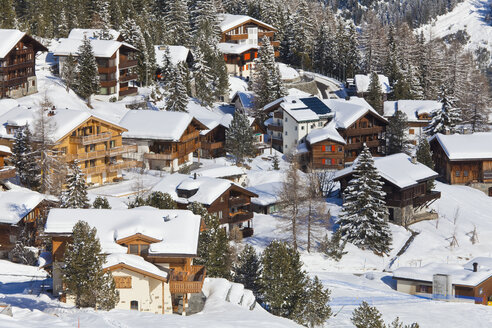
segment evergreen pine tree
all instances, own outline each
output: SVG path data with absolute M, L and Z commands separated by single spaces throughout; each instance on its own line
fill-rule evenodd
M 16 131 L 14 143 L 12 149 L 12 159 L 13 163 L 16 168 L 16 171 L 22 185 L 30 189 L 37 189 L 40 185 L 40 168 L 36 160 L 32 145 L 31 135 L 28 124 L 21 127 Z
M 275 155 L 273 157 L 272 166 L 273 170 L 280 170 L 279 163 L 279 158 L 277 153 L 275 153 Z
M 119 300 L 119 294 L 116 290 L 114 281 L 110 272 L 104 272 L 103 265 L 106 259 L 105 255 L 101 253 L 101 248 L 99 240 L 96 235 L 96 228 L 91 228 L 85 221 L 78 221 L 74 226 L 72 232 L 72 241 L 65 250 L 64 259 L 65 266 L 62 268 L 63 278 L 67 293 L 75 297 L 75 303 L 77 308 L 84 307 L 97 307 L 105 310 L 109 310 L 115 307 Z
M 434 169 L 434 164 L 432 156 L 432 152 L 428 141 L 425 137 L 421 137 L 417 146 L 416 153 L 416 157 L 417 161 L 425 165 L 431 169 Z M 430 180 L 427 184 L 427 189 L 428 191 L 432 190 L 435 186 L 434 180 Z
M 14 8 L 13 1 L 11 0 L 0 0 L 0 11 L 2 14 L 0 20 L 0 28 L 7 29 L 11 29 L 16 27 L 16 14 Z
M 369 306 L 367 302 L 363 301 L 361 305 L 353 311 L 351 320 L 356 328 L 386 328 L 381 314 L 376 307 Z
M 259 258 L 254 248 L 250 245 L 246 245 L 238 257 L 237 263 L 233 267 L 234 280 L 235 282 L 243 284 L 245 288 L 251 290 L 257 299 L 260 297 L 260 286 L 259 281 L 261 273 L 261 267 Z
M 167 86 L 171 81 L 175 72 L 175 69 L 171 61 L 170 52 L 169 48 L 167 45 L 166 48 L 164 52 L 162 63 L 160 63 L 161 67 L 161 79 L 165 86 Z
M 396 112 L 393 116 L 389 118 L 389 123 L 387 127 L 386 133 L 387 141 L 387 154 L 406 153 L 410 152 L 410 142 L 407 135 L 408 125 L 408 118 L 406 114 L 400 111 L 396 111 Z
M 166 103 L 166 110 L 171 111 L 178 111 L 185 112 L 188 104 L 188 99 L 186 87 L 184 83 L 182 73 L 179 67 L 173 67 L 173 71 L 171 80 L 167 87 L 168 96 Z
M 65 83 L 66 87 L 66 91 L 69 92 L 70 88 L 73 86 L 77 79 L 77 62 L 73 55 L 71 54 L 68 55 L 64 63 L 61 75 L 62 78 Z
M 344 202 L 343 211 L 338 222 L 340 226 L 341 233 L 346 239 L 346 240 L 363 249 L 367 248 L 372 250 L 377 254 L 389 253 L 391 241 L 391 234 L 388 225 L 385 221 L 385 217 L 388 213 L 384 199 L 385 193 L 382 189 L 383 183 L 375 166 L 374 161 L 368 148 L 365 146 L 354 164 L 353 172 L 353 176 L 344 192 Z
M 111 207 L 106 197 L 97 196 L 94 201 L 92 207 L 96 209 L 111 209 Z
M 146 39 L 142 30 L 135 20 L 130 18 L 125 21 L 122 26 L 121 34 L 124 40 L 139 50 L 137 57 L 138 64 L 136 69 L 138 76 L 138 81 L 144 84 L 148 84 L 149 77 L 153 72 L 151 62 L 151 54 L 149 54 L 149 46 L 146 41 Z
M 225 146 L 226 150 L 234 156 L 237 164 L 242 163 L 246 157 L 251 157 L 255 155 L 256 150 L 254 144 L 254 138 L 253 131 L 249 123 L 248 117 L 244 114 L 236 111 L 229 127 L 226 131 L 226 142 Z
M 261 259 L 263 270 L 261 276 L 261 292 L 263 296 L 263 300 L 272 314 L 288 318 L 297 318 L 301 312 L 306 298 L 305 288 L 307 283 L 306 271 L 302 270 L 302 265 L 299 252 L 284 242 L 274 240 L 267 246 L 262 254 Z
M 189 20 L 189 16 L 188 7 L 185 0 L 172 0 L 168 5 L 168 10 L 165 16 L 165 25 L 167 36 L 167 44 L 172 45 L 187 45 L 191 43 L 190 27 Z
M 198 250 L 198 257 L 195 261 L 195 263 L 205 265 L 207 272 L 207 276 L 224 278 L 229 279 L 231 274 L 232 258 L 232 252 L 226 232 L 222 227 L 217 215 L 208 213 L 207 209 L 202 204 L 194 202 L 187 206 L 194 214 L 201 216 L 201 217 L 205 224 L 206 228 L 200 232 Z
M 89 39 L 85 35 L 82 44 L 78 50 L 78 56 L 77 73 L 78 71 L 77 90 L 78 94 L 88 101 L 88 106 L 91 107 L 91 96 L 99 92 L 100 86 L 98 69 L 92 46 Z
M 61 199 L 61 208 L 90 208 L 89 200 L 87 194 L 87 187 L 85 179 L 83 173 L 82 173 L 77 161 L 73 161 L 75 162 L 70 165 L 70 171 L 68 175 L 66 180 L 67 184 L 67 189 L 63 191 Z
M 459 109 L 455 107 L 455 99 L 446 86 L 441 86 L 439 100 L 443 106 L 440 109 L 433 111 L 431 115 L 432 119 L 428 126 L 424 130 L 428 135 L 432 136 L 438 133 L 446 133 L 447 130 L 453 133 L 456 126 L 461 120 Z
M 331 291 L 325 288 L 316 275 L 313 279 L 309 279 L 306 288 L 306 299 L 303 303 L 301 312 L 297 316 L 299 317 L 297 321 L 308 327 L 312 328 L 322 326 L 332 314 L 331 308 L 329 305 Z
M 155 191 L 150 194 L 145 201 L 146 205 L 160 209 L 176 209 L 177 207 L 176 203 L 173 199 L 172 196 L 167 193 L 163 193 L 159 191 Z
M 344 249 L 346 244 L 346 240 L 342 240 L 342 235 L 340 230 L 337 230 L 334 234 L 333 232 L 331 240 L 326 233 L 324 239 L 320 243 L 319 247 L 319 251 L 323 253 L 327 256 L 336 261 L 340 261 L 343 256 L 347 253 Z
M 365 99 L 367 100 L 367 101 L 378 113 L 383 114 L 382 91 L 378 75 L 374 72 L 372 72 L 370 76 L 370 81 Z
M 213 100 L 213 96 L 211 92 L 213 78 L 211 74 L 211 69 L 205 61 L 205 59 L 200 47 L 197 47 L 194 52 L 194 57 L 195 61 L 193 67 L 193 73 L 195 88 L 196 97 L 202 105 L 209 106 L 211 105 Z

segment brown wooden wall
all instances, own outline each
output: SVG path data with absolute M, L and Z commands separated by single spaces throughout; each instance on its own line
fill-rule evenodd
M 310 164 L 313 169 L 343 169 L 345 161 L 344 145 L 330 140 L 325 140 L 311 145 L 310 160 Z

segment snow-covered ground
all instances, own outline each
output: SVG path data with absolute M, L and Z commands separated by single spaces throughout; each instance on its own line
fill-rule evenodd
M 427 39 L 431 38 L 441 38 L 456 33 L 461 30 L 465 30 L 470 38 L 465 47 L 473 51 L 479 47 L 484 47 L 491 51 L 492 49 L 492 23 L 486 21 L 486 16 L 491 14 L 489 0 L 465 0 L 454 8 L 451 12 L 437 17 L 433 22 L 422 27 L 417 30 L 418 32 L 423 31 L 424 35 Z

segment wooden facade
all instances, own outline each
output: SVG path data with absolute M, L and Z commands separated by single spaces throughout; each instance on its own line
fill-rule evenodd
M 316 143 L 309 145 L 310 150 L 308 154 L 309 157 L 308 162 L 312 169 L 332 169 L 337 170 L 343 168 L 345 163 L 345 145 L 341 143 L 327 139 Z
M 211 130 L 205 135 L 200 135 L 200 140 L 201 156 L 205 158 L 213 158 L 225 156 L 225 144 L 226 128 L 222 125 L 218 124 L 215 128 Z
M 38 92 L 37 91 L 37 81 L 35 73 L 35 57 L 38 51 L 48 51 L 48 49 L 31 37 L 16 30 L 2 30 L 2 35 L 10 34 L 14 35 L 17 34 L 21 36 L 19 40 L 2 59 L 0 57 L 0 98 L 17 98 Z M 0 41 L 4 42 L 5 40 Z
M 1 146 L 0 147 L 0 180 L 3 180 L 15 177 L 16 175 L 16 171 L 15 167 L 6 165 L 5 159 L 11 155 L 11 153 L 6 151 L 2 151 Z
M 340 134 L 346 142 L 345 149 L 345 162 L 353 162 L 360 153 L 365 143 L 373 156 L 383 156 L 385 152 L 385 134 L 387 122 L 370 111 L 368 111 L 365 115 L 361 117 L 348 128 L 346 129 L 337 129 Z

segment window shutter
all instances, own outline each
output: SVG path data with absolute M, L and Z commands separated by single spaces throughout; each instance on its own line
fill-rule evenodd
M 336 148 L 335 147 L 337 146 L 333 145 L 331 147 L 331 151 L 334 152 L 336 151 Z

